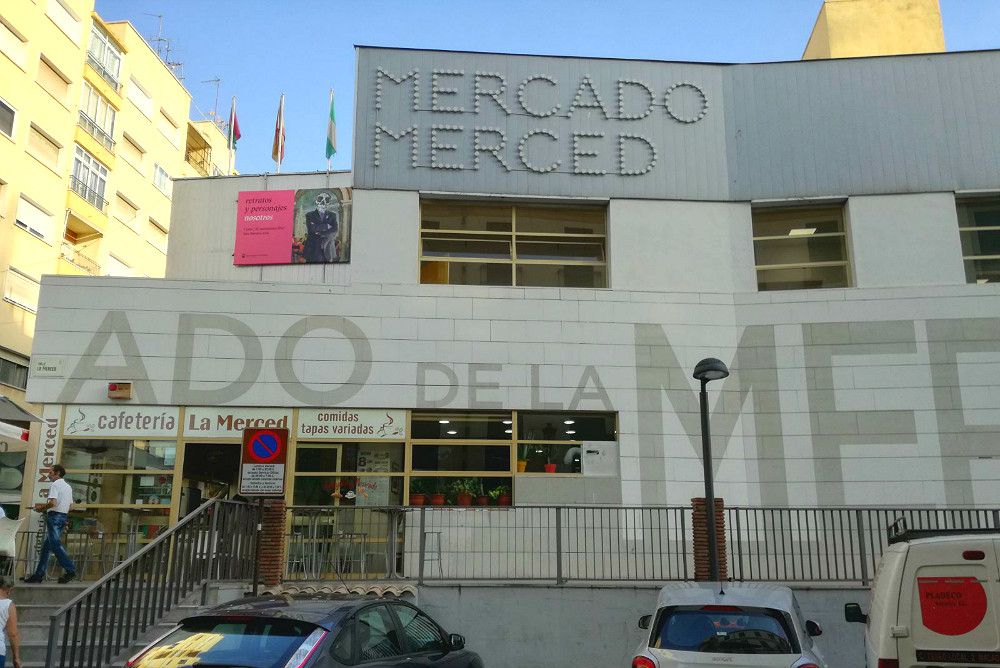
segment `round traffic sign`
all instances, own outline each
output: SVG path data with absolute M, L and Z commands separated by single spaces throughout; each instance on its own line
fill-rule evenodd
M 277 433 L 270 431 L 263 431 L 253 436 L 250 445 L 250 456 L 256 461 L 262 463 L 267 463 L 273 461 L 279 456 L 281 449 L 281 441 Z

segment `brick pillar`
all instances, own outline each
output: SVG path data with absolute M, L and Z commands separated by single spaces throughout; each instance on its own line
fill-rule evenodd
M 710 576 L 708 541 L 708 535 L 705 498 L 700 497 L 691 499 L 693 514 L 692 524 L 693 538 L 693 547 L 695 567 L 695 579 L 701 581 L 708 580 Z M 720 498 L 715 498 L 715 515 L 720 577 L 723 581 L 728 578 L 728 563 L 726 542 L 724 508 L 724 500 Z
M 260 576 L 264 586 L 280 585 L 284 567 L 285 533 L 286 504 L 284 499 L 264 499 L 263 510 L 260 561 Z

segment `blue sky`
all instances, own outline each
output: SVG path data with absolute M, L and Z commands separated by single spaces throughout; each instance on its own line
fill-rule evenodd
M 281 171 L 325 171 L 326 120 L 330 88 L 336 89 L 339 151 L 333 161 L 333 169 L 350 169 L 355 56 L 354 44 L 402 47 L 714 62 L 799 60 L 823 0 L 633 0 L 626 2 L 579 0 L 449 0 L 348 2 L 343 0 L 215 0 L 96 0 L 96 10 L 106 21 L 129 20 L 143 36 L 156 36 L 158 19 L 150 14 L 163 14 L 163 37 L 170 38 L 171 59 L 183 62 L 184 83 L 193 96 L 192 116 L 214 109 L 217 87 L 201 81 L 221 78 L 218 113 L 227 118 L 231 99 L 236 94 L 242 136 L 235 164 L 241 173 L 274 172 L 270 151 L 279 96 L 286 95 L 286 155 Z M 1000 48 L 1000 0 L 940 0 L 947 47 L 950 51 Z

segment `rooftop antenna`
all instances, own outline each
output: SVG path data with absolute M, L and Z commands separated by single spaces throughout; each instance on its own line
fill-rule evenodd
M 221 79 L 216 75 L 213 79 L 200 81 L 204 84 L 215 84 L 216 90 L 215 103 L 213 109 L 208 115 L 213 122 L 219 123 L 217 110 L 218 108 L 219 93 L 221 84 Z
M 183 80 L 183 62 L 179 61 L 170 61 L 170 40 L 165 38 L 166 45 L 164 63 L 179 80 Z M 175 49 L 175 51 L 180 51 L 179 49 Z
M 155 45 L 155 49 L 158 57 L 163 58 L 163 52 L 162 45 L 167 42 L 167 50 L 169 54 L 169 40 L 162 37 L 162 24 L 164 14 L 144 13 L 145 15 L 155 17 L 158 19 L 158 28 L 156 37 L 150 37 L 146 39 L 151 43 Z

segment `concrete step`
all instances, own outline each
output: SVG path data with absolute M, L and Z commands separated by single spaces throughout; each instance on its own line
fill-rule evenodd
M 18 606 L 22 604 L 56 604 L 60 606 L 68 602 L 86 589 L 88 585 L 84 583 L 73 582 L 65 584 L 51 583 L 47 582 L 30 584 L 18 582 L 13 589 L 11 597 Z

